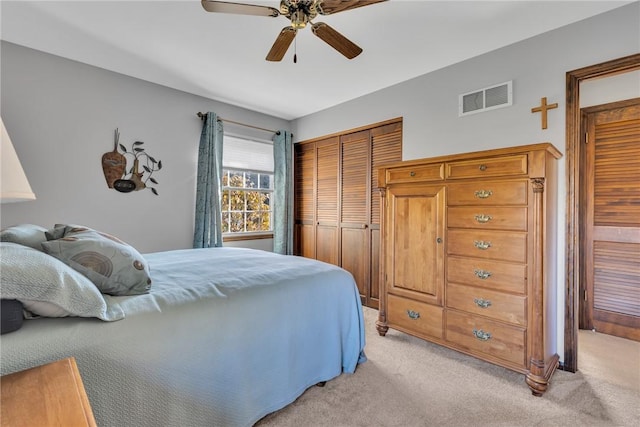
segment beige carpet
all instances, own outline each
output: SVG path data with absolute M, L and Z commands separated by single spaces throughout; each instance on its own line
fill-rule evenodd
M 379 337 L 375 329 L 376 311 L 365 307 L 367 362 L 359 366 L 354 374 L 345 374 L 327 383 L 325 387 L 311 387 L 297 401 L 283 409 L 262 419 L 256 426 L 319 426 L 346 427 L 359 426 L 555 426 L 640 426 L 640 384 L 618 384 L 603 375 L 557 371 L 547 392 L 543 397 L 533 397 L 525 383 L 523 375 L 492 365 L 390 329 L 386 337 Z M 634 352 L 628 360 L 631 364 L 623 368 L 635 373 L 640 367 L 640 360 Z

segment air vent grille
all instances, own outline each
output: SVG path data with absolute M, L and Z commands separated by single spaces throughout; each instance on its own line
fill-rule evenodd
M 512 81 L 507 82 L 459 95 L 459 116 L 467 115 L 505 107 L 512 105 Z

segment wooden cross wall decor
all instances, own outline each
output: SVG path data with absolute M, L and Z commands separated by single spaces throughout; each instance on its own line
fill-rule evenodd
M 547 110 L 554 109 L 558 107 L 557 103 L 547 105 L 547 97 L 542 97 L 541 100 L 541 105 L 537 107 L 531 109 L 531 112 L 534 113 L 541 112 L 542 129 L 547 129 Z

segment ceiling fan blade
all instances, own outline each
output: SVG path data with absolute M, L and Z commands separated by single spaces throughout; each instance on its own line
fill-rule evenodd
M 289 47 L 296 35 L 296 30 L 292 27 L 284 27 L 281 31 L 270 50 L 265 59 L 268 61 L 281 61 Z
M 211 0 L 201 0 L 201 3 L 204 9 L 209 12 L 225 13 L 249 15 L 276 17 L 280 15 L 279 10 L 272 7 L 228 2 Z
M 388 0 L 318 0 L 316 5 L 316 9 L 319 14 L 324 15 L 334 14 L 339 12 L 369 5 L 386 1 Z
M 362 49 L 327 24 L 323 23 L 312 23 L 312 30 L 315 35 L 330 45 L 339 52 L 349 59 L 353 59 L 361 53 Z

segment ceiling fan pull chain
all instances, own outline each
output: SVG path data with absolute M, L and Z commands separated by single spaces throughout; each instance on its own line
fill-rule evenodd
M 293 60 L 294 64 L 297 63 L 297 39 L 294 39 L 294 53 Z

